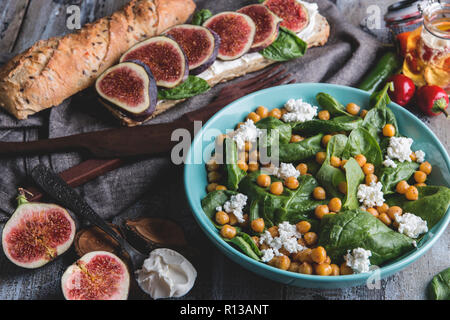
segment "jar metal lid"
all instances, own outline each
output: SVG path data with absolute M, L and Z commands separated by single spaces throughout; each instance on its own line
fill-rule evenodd
M 422 15 L 419 9 L 419 5 L 427 1 L 423 0 L 406 0 L 395 3 L 388 7 L 388 11 L 383 19 L 389 24 L 399 22 L 400 22 L 406 19 L 418 18 Z

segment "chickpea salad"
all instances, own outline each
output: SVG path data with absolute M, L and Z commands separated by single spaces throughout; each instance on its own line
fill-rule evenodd
M 373 94 L 368 105 L 364 109 L 354 103 L 343 105 L 329 94 L 320 92 L 316 97 L 317 107 L 299 99 L 289 99 L 284 106 L 265 107 L 261 105 L 232 131 L 218 136 L 215 142 L 215 150 L 206 165 L 208 176 L 207 195 L 202 201 L 202 207 L 224 240 L 253 259 L 280 269 L 305 274 L 324 276 L 335 276 L 369 272 L 376 267 L 398 258 L 421 245 L 420 240 L 445 215 L 450 204 L 450 189 L 444 186 L 427 186 L 427 180 L 433 169 L 423 150 L 412 150 L 413 140 L 400 134 L 394 114 L 387 106 L 390 102 L 387 92 L 392 84 L 388 83 L 382 90 Z

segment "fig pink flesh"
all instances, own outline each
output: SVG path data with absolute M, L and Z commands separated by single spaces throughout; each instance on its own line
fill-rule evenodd
M 122 59 L 122 61 L 137 60 L 141 61 L 147 65 L 148 65 L 155 78 L 156 82 L 162 81 L 173 82 L 177 81 L 182 75 L 183 66 L 180 65 L 180 54 L 178 50 L 171 45 L 166 45 L 165 43 L 157 42 L 153 42 L 133 50 L 127 54 Z
M 12 227 L 6 235 L 4 240 L 7 246 L 6 250 L 12 259 L 20 263 L 26 264 L 43 259 L 52 260 L 57 254 L 57 247 L 71 240 L 74 231 L 72 222 L 67 218 L 66 213 L 56 208 L 52 208 L 44 211 L 33 211 L 26 214 L 20 219 L 18 224 Z
M 70 276 L 66 279 L 64 285 L 63 283 L 66 298 L 70 300 L 105 300 L 118 299 L 128 294 L 123 292 L 124 288 L 123 281 L 129 282 L 128 272 L 124 264 L 116 257 L 106 254 L 96 254 L 88 261 L 78 260 L 76 265 L 70 267 L 72 272 Z M 125 286 L 126 292 L 129 286 Z
M 256 30 L 252 48 L 253 47 L 256 47 L 267 42 L 269 37 L 275 38 L 277 32 L 278 22 L 278 18 L 274 16 L 274 14 L 269 11 L 267 7 L 261 5 L 255 4 L 257 5 L 250 5 L 239 10 L 238 12 L 245 14 L 251 17 L 254 22 L 256 26 Z M 271 39 L 272 42 L 276 39 Z
M 281 26 L 285 27 L 295 32 L 299 32 L 305 28 L 308 23 L 309 18 L 304 6 L 295 0 L 268 0 L 263 3 L 278 16 L 283 19 Z
M 142 103 L 144 103 L 144 94 L 145 86 L 141 78 L 128 68 L 123 67 L 115 69 L 106 75 L 99 83 L 99 87 L 104 94 L 114 98 L 130 107 L 134 107 L 138 106 Z

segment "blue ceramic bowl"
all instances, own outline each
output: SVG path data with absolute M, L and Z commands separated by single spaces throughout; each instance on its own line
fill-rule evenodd
M 363 285 L 378 279 L 387 277 L 401 270 L 422 256 L 438 239 L 442 235 L 450 221 L 450 209 L 440 223 L 433 227 L 419 243 L 418 248 L 372 272 L 368 273 L 339 276 L 319 276 L 307 275 L 280 270 L 252 259 L 248 257 L 222 240 L 216 229 L 203 211 L 201 205 L 201 199 L 206 196 L 207 176 L 203 154 L 210 156 L 213 149 L 214 137 L 221 133 L 225 133 L 227 129 L 233 129 L 237 123 L 241 122 L 249 112 L 254 111 L 258 106 L 263 105 L 269 108 L 282 107 L 289 98 L 300 98 L 316 106 L 315 95 L 320 92 L 325 92 L 330 94 L 345 105 L 351 101 L 363 107 L 368 105 L 370 96 L 367 92 L 358 89 L 330 84 L 311 83 L 309 84 L 295 84 L 271 88 L 253 93 L 234 102 L 223 109 L 210 119 L 195 138 L 186 159 L 184 183 L 187 197 L 195 218 L 202 229 L 215 245 L 228 257 L 235 262 L 259 275 L 282 283 L 301 287 L 318 288 L 339 288 Z M 446 150 L 431 130 L 410 112 L 392 102 L 389 106 L 396 116 L 401 134 L 414 139 L 413 150 L 423 149 L 426 153 L 426 158 L 434 167 L 429 179 L 430 184 L 449 186 L 450 178 L 450 160 Z

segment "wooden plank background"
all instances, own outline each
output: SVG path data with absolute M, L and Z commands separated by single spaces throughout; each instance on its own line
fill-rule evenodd
M 323 290 L 308 289 L 285 286 L 262 278 L 242 268 L 229 260 L 208 242 L 203 234 L 198 234 L 198 241 L 206 242 L 202 252 L 197 253 L 193 258 L 202 260 L 199 277 L 194 288 L 184 299 L 294 299 L 298 300 L 317 299 L 424 299 L 426 285 L 434 275 L 450 265 L 449 247 L 450 235 L 447 231 L 427 254 L 401 272 L 381 282 L 381 288 L 370 290 L 365 287 Z M 27 48 L 37 40 L 67 33 L 66 23 L 66 9 L 68 5 L 79 4 L 82 12 L 82 24 L 111 13 L 124 4 L 126 0 L 109 1 L 105 0 L 0 0 L 0 54 L 17 53 Z M 0 259 L 0 299 L 61 299 L 60 278 L 63 272 L 63 267 L 75 259 L 74 252 L 69 252 L 54 262 L 38 270 L 31 271 L 15 267 L 4 258 Z M 394 0 L 334 0 L 351 22 L 357 24 L 365 16 L 368 5 L 377 4 L 383 10 Z M 171 198 L 171 194 L 179 194 L 180 184 L 168 187 L 166 196 L 147 200 L 154 202 L 155 207 L 170 213 L 183 211 L 181 217 L 177 216 L 181 223 L 192 224 L 192 217 L 189 211 L 181 207 L 184 203 Z M 443 117 L 431 118 L 420 118 L 433 130 L 448 150 L 450 132 L 447 121 Z M 180 170 L 169 173 L 166 177 L 182 175 Z

